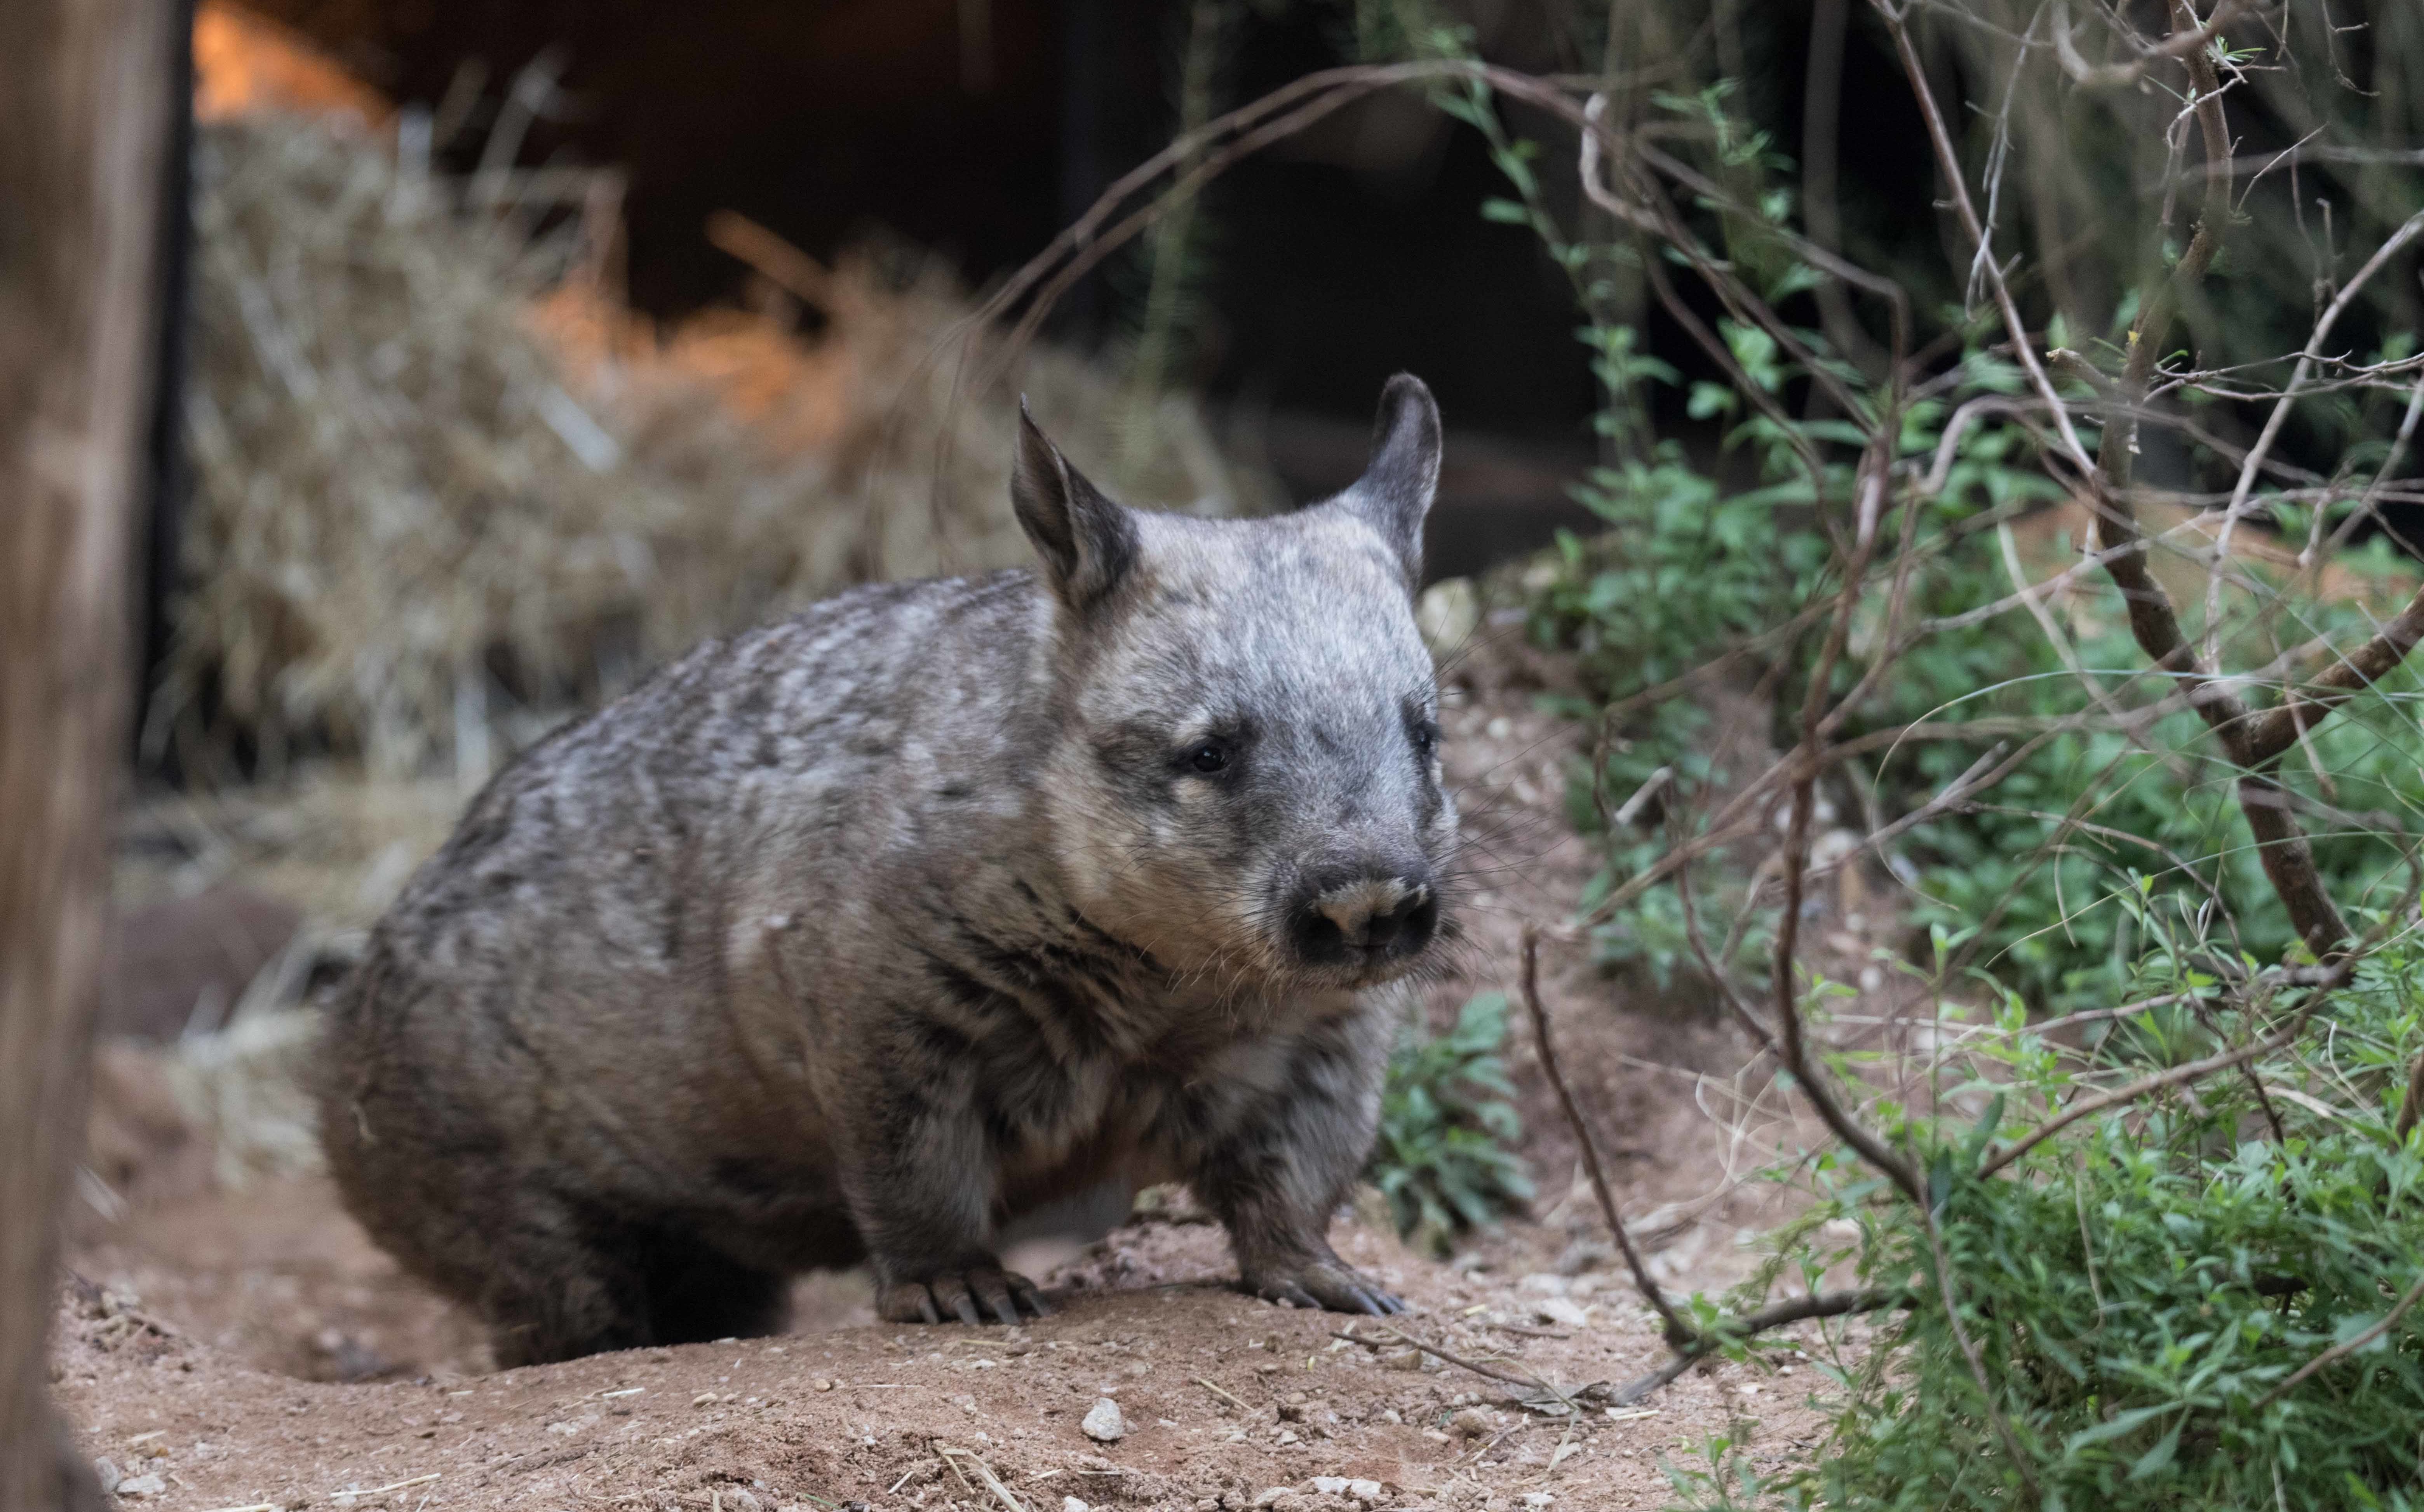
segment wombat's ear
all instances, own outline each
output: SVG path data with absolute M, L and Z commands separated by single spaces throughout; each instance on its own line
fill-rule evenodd
M 1134 564 L 1138 550 L 1138 533 L 1127 510 L 1103 494 L 1066 459 L 1033 422 L 1021 397 L 1018 448 L 1012 482 L 1013 503 L 1018 521 L 1042 558 L 1047 579 L 1060 600 L 1082 612 L 1100 604 Z
M 1340 498 L 1396 549 L 1410 592 L 1421 581 L 1423 524 L 1433 501 L 1441 465 L 1442 428 L 1437 406 L 1426 384 L 1411 374 L 1400 374 L 1388 380 L 1379 403 L 1371 453 L 1364 473 Z

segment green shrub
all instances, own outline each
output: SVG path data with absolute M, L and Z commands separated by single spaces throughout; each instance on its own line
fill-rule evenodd
M 1822 1455 L 1785 1473 L 1750 1477 L 1737 1443 L 1714 1445 L 1714 1463 L 1674 1472 L 1696 1504 L 1996 1509 L 2028 1504 L 1992 1410 L 2011 1428 L 2048 1508 L 2414 1507 L 2424 1491 L 2424 1311 L 2400 1313 L 2380 1338 L 2272 1400 L 2300 1366 L 2390 1317 L 2400 1296 L 2424 1278 L 2424 1131 L 2397 1139 L 2388 1126 L 2405 1086 L 2404 1060 L 2424 1040 L 2424 943 L 2411 927 L 2331 999 L 2332 1031 L 2230 1076 L 2081 1122 L 1989 1178 L 1974 1175 L 1984 1151 L 2081 1092 L 2081 1065 L 2032 1032 L 2024 1005 L 2010 997 L 1954 1101 L 1985 1104 L 1974 1120 L 1909 1121 L 1898 1132 L 1929 1156 L 1929 1189 L 1965 1328 L 1994 1390 L 1984 1394 L 1948 1320 L 1925 1222 L 1909 1203 L 1880 1203 L 1867 1170 L 1826 1160 L 1818 1205 L 1795 1225 L 1775 1265 L 1815 1285 L 1828 1265 L 1849 1263 L 1864 1284 L 1907 1295 L 1917 1305 L 1888 1315 L 1863 1349 L 1842 1346 L 1816 1361 L 1833 1430 Z M 2177 1064 L 2261 1030 L 2235 1014 L 2184 1015 L 2137 1041 L 2131 1058 Z M 2220 998 L 2211 982 L 2179 964 L 2160 984 Z M 1848 1220 L 1858 1236 L 1820 1243 L 1827 1219 Z M 2269 1005 L 2274 1019 L 2299 1007 L 2288 992 Z
M 1411 1027 L 1391 1060 L 1383 1095 L 1379 1138 L 1367 1173 L 1388 1201 L 1399 1232 L 1433 1252 L 1443 1250 L 1454 1234 L 1484 1225 L 1532 1198 L 1533 1189 L 1523 1162 L 1510 1147 L 1521 1136 L 1521 1125 L 1500 1055 L 1507 1033 L 1507 1000 L 1502 994 L 1484 994 L 1465 1002 L 1452 1029 L 1433 1038 Z

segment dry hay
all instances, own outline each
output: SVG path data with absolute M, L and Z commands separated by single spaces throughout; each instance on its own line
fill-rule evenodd
M 1017 388 L 1082 465 L 1135 459 L 1107 475 L 1141 503 L 1205 509 L 1262 506 L 1268 486 L 1228 466 L 1192 404 L 1169 400 L 1124 446 L 1111 425 L 1128 411 L 1112 374 L 1063 352 L 1031 352 L 1015 378 L 983 393 L 965 392 L 954 348 L 971 305 L 945 273 L 904 251 L 866 248 L 818 273 L 823 331 L 807 342 L 761 315 L 715 314 L 658 338 L 582 280 L 570 233 L 530 234 L 537 211 L 467 214 L 461 185 L 405 161 L 356 119 L 251 116 L 205 125 L 199 147 L 195 372 L 186 405 L 195 471 L 165 681 L 147 717 L 147 740 L 201 776 L 277 772 L 308 753 L 361 758 L 382 774 L 453 770 L 473 778 L 568 708 L 604 697 L 686 645 L 864 580 L 993 567 L 1028 560 L 1005 495 Z

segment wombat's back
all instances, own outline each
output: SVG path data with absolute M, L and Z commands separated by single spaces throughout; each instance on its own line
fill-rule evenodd
M 599 712 L 548 738 L 497 775 L 375 929 L 364 960 L 328 1016 L 322 1078 L 324 1142 L 350 1204 L 380 1241 L 457 1296 L 491 1285 L 487 1225 L 548 1221 L 546 1215 L 494 1211 L 495 1193 L 552 1186 L 593 1204 L 692 1207 L 728 1248 L 749 1249 L 775 1232 L 823 1221 L 835 1200 L 822 1158 L 835 1089 L 818 1086 L 814 1047 L 773 1027 L 774 981 L 753 979 L 751 936 L 772 916 L 821 935 L 826 989 L 853 968 L 853 940 L 884 906 L 887 872 L 918 865 L 920 794 L 980 783 L 1033 717 L 1026 692 L 1050 617 L 1029 573 L 866 587 L 690 653 Z M 775 1170 L 767 1150 L 797 1152 L 797 1163 Z M 781 1248 L 815 1247 L 816 1235 L 793 1233 Z

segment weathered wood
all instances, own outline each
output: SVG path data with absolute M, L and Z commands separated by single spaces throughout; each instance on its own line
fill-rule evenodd
M 58 1293 L 56 1218 L 81 1146 L 91 1017 L 97 995 L 106 872 L 105 823 L 124 749 L 131 504 L 148 407 L 162 144 L 168 117 L 162 84 L 171 32 L 163 0 L 8 0 L 0 6 L 0 1512 L 100 1504 L 98 1488 L 74 1458 L 47 1402 L 47 1334 Z

